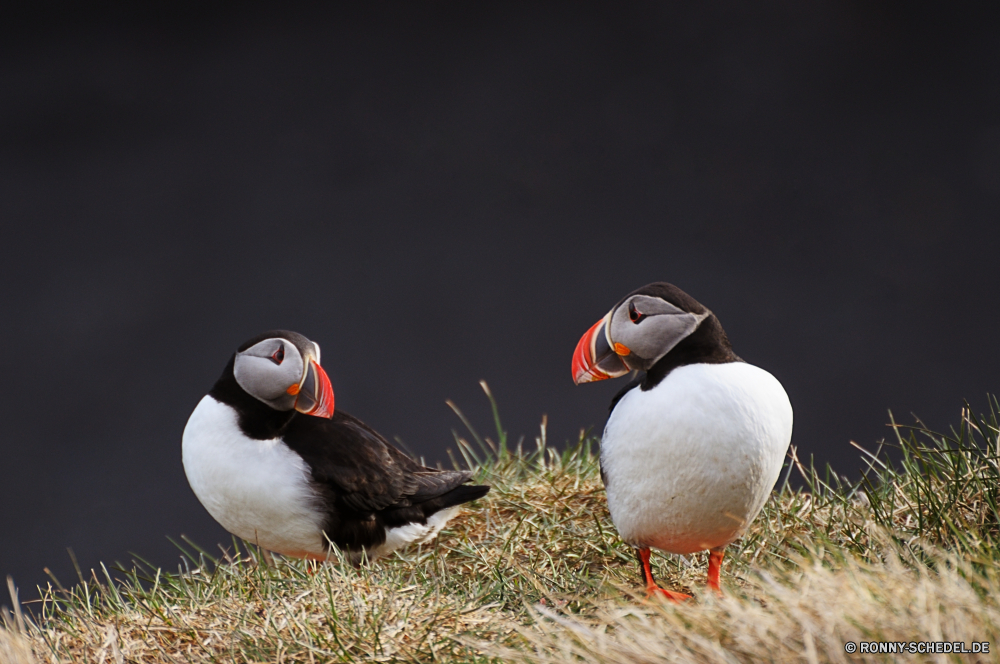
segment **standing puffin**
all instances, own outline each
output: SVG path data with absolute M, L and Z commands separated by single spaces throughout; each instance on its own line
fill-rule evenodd
M 742 535 L 764 505 L 778 477 L 792 434 L 792 408 L 783 387 L 769 372 L 744 362 L 734 353 L 719 320 L 708 309 L 673 284 L 652 283 L 627 295 L 581 337 L 571 362 L 574 382 L 578 384 L 620 376 L 632 370 L 643 372 L 614 397 L 602 440 L 600 461 L 611 517 L 624 541 L 636 548 L 648 594 L 659 592 L 676 601 L 690 596 L 657 587 L 649 563 L 650 547 L 681 555 L 710 550 L 707 586 L 719 592 L 719 574 L 725 547 Z
M 431 541 L 462 504 L 486 495 L 489 486 L 464 486 L 473 473 L 431 469 L 418 464 L 361 421 L 334 408 L 334 394 L 328 377 L 320 365 L 320 346 L 298 333 L 280 330 L 262 333 L 239 346 L 210 392 L 200 401 L 187 422 L 182 439 L 183 465 L 192 490 L 210 514 L 229 532 L 261 548 L 294 557 L 326 561 L 334 544 L 355 564 L 365 557 L 372 561 L 406 544 Z

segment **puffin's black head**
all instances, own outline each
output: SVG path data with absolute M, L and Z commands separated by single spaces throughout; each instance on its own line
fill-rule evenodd
M 705 319 L 713 315 L 709 310 L 683 291 L 669 283 L 657 282 L 638 289 L 625 297 L 583 335 L 574 352 L 572 364 L 573 379 L 576 384 L 596 381 L 623 375 L 631 370 L 647 371 L 686 338 L 693 334 Z
M 275 330 L 260 334 L 241 345 L 232 359 L 232 372 L 236 382 L 243 391 L 277 411 L 289 411 L 293 409 L 305 414 L 327 418 L 333 417 L 334 409 L 334 394 L 328 376 L 320 365 L 320 349 L 318 344 L 293 331 Z

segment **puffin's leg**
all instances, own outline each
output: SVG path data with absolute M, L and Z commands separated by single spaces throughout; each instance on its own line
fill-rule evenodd
M 707 584 L 708 588 L 721 595 L 722 593 L 720 585 L 720 576 L 721 566 L 724 555 L 724 547 L 710 550 L 707 580 Z
M 689 595 L 664 589 L 658 586 L 653 577 L 650 564 L 650 548 L 636 548 L 637 557 L 640 563 L 644 581 L 646 585 L 647 598 L 657 593 L 661 594 L 672 601 L 678 603 L 683 600 L 691 598 Z

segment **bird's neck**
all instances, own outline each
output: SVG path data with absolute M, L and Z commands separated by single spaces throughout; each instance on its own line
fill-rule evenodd
M 296 414 L 296 410 L 278 411 L 256 399 L 241 388 L 235 378 L 234 372 L 235 354 L 209 393 L 214 399 L 231 407 L 237 412 L 239 428 L 247 437 L 257 440 L 266 440 L 280 437 Z
M 673 369 L 690 364 L 718 364 L 743 361 L 733 351 L 727 336 L 716 316 L 711 313 L 698 327 L 695 331 L 679 343 L 654 365 L 649 370 L 641 383 L 643 391 L 651 389 L 661 382 Z

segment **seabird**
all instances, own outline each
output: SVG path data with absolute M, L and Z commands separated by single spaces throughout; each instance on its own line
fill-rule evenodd
M 183 466 L 192 489 L 207 511 L 229 532 L 264 549 L 292 557 L 327 560 L 333 544 L 355 562 L 377 559 L 404 545 L 429 542 L 459 510 L 459 505 L 485 496 L 490 487 L 464 485 L 473 477 L 470 471 L 428 469 L 401 452 L 365 423 L 334 407 L 334 395 L 329 378 L 320 365 L 320 346 L 298 333 L 276 329 L 259 335 L 242 344 L 229 360 L 219 379 L 191 414 L 182 437 Z
M 744 362 L 735 354 L 717 316 L 674 284 L 652 283 L 627 295 L 581 337 L 573 356 L 572 371 L 575 384 L 621 376 L 631 371 L 641 372 L 614 397 L 602 440 L 600 461 L 611 517 L 623 540 L 635 548 L 649 595 L 658 592 L 676 601 L 690 596 L 657 587 L 649 564 L 650 548 L 681 555 L 710 550 L 707 587 L 719 592 L 719 575 L 725 547 L 742 535 L 760 511 L 777 481 L 792 433 L 792 407 L 782 386 L 769 372 Z

